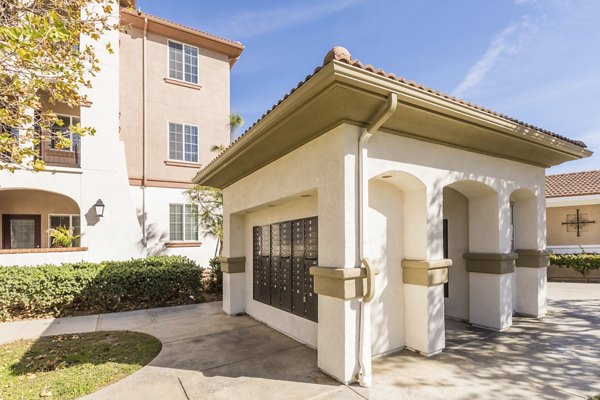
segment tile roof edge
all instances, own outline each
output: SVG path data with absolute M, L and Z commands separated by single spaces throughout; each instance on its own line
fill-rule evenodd
M 120 11 L 126 13 L 130 15 L 139 17 L 152 19 L 156 22 L 170 25 L 175 28 L 180 29 L 184 29 L 192 32 L 197 34 L 197 35 L 206 37 L 240 49 L 242 50 L 246 48 L 241 42 L 221 37 L 183 24 L 169 20 L 168 19 L 144 12 L 138 9 L 132 9 L 125 7 L 120 7 Z
M 312 73 L 308 75 L 277 102 L 273 105 L 260 117 L 255 121 L 223 151 L 207 164 L 194 176 L 193 180 L 207 170 L 244 137 L 248 134 L 250 130 L 260 122 L 285 100 L 327 65 L 335 60 L 346 64 L 393 80 L 441 97 L 454 102 L 497 117 L 505 119 L 555 138 L 580 147 L 586 149 L 587 145 L 581 141 L 572 139 L 518 120 L 457 98 L 408 80 L 402 77 L 398 77 L 392 73 L 388 73 L 381 69 L 376 68 L 369 64 L 365 65 L 356 59 L 352 59 L 350 52 L 345 48 L 340 46 L 336 46 L 329 51 L 325 56 L 322 65 L 316 67 Z
M 552 174 L 546 175 L 547 178 L 550 177 L 562 176 L 567 175 L 583 174 L 588 173 L 596 173 L 600 174 L 600 170 L 587 170 L 585 171 L 567 172 Z

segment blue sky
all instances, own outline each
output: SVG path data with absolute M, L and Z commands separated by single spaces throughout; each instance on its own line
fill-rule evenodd
M 552 168 L 549 173 L 600 169 L 600 0 L 500 0 L 492 1 L 470 0 L 434 0 L 411 1 L 389 0 L 266 1 L 246 0 L 213 2 L 188 0 L 167 1 L 153 0 L 137 0 L 143 11 L 243 43 L 247 47 L 231 74 L 231 109 L 242 115 L 246 122 L 240 133 L 316 67 L 330 48 L 337 45 L 346 47 L 354 58 L 396 74 L 524 121 L 585 142 L 596 153 L 593 157 Z

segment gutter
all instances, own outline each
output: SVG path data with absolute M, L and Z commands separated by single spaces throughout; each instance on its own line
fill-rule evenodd
M 370 139 L 397 109 L 398 100 L 397 93 L 391 91 L 388 95 L 386 107 L 367 128 L 361 134 L 358 141 L 358 192 L 357 205 L 359 213 L 359 232 L 358 243 L 360 264 L 365 267 L 367 274 L 367 292 L 361 300 L 359 312 L 359 345 L 358 354 L 359 374 L 358 379 L 361 386 L 370 387 L 372 383 L 371 350 L 370 302 L 375 294 L 375 287 L 374 276 L 378 272 L 371 268 L 370 264 L 365 255 L 367 226 L 364 219 L 368 208 L 368 177 L 366 173 L 366 168 L 368 160 L 368 150 L 367 146 Z
M 144 18 L 144 25 L 142 47 L 142 75 L 143 79 L 142 90 L 142 177 L 141 181 L 142 199 L 142 239 L 145 247 L 147 245 L 146 224 L 146 194 L 147 172 L 147 139 L 146 141 L 147 133 L 147 100 L 146 96 L 147 90 L 147 40 L 148 18 Z

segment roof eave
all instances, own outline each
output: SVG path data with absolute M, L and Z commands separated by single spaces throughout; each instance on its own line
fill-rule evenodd
M 374 98 L 380 98 L 382 106 L 386 103 L 387 93 L 394 92 L 398 94 L 399 101 L 416 108 L 421 108 L 458 121 L 501 135 L 506 139 L 529 146 L 534 145 L 541 151 L 552 151 L 553 157 L 561 161 L 552 163 L 529 162 L 525 159 L 516 159 L 516 161 L 525 162 L 542 167 L 546 167 L 570 160 L 587 157 L 593 153 L 584 148 L 515 122 L 468 106 L 429 92 L 336 60 L 325 66 L 269 112 L 223 153 L 210 163 L 193 178 L 193 183 L 222 188 L 226 187 L 261 167 L 257 165 L 253 171 L 246 171 L 233 179 L 224 179 L 218 175 L 226 168 L 235 167 L 235 163 L 256 140 L 267 140 L 271 131 L 279 126 L 287 118 L 310 100 L 310 96 L 315 95 L 334 85 L 347 87 L 356 92 L 360 92 Z M 384 125 L 380 130 L 392 133 L 403 134 L 394 130 L 390 125 Z M 493 151 L 485 152 L 462 146 L 453 146 L 494 156 Z M 281 150 L 281 156 L 294 149 L 292 147 Z M 353 123 L 366 125 L 370 121 L 352 121 Z M 441 143 L 451 146 L 451 143 Z

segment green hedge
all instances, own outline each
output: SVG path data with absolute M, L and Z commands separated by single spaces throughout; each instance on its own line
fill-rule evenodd
M 202 268 L 186 257 L 174 256 L 158 256 L 117 262 L 89 263 L 85 262 L 57 265 L 46 265 L 31 267 L 0 267 L 0 320 L 46 316 L 58 316 L 110 312 L 177 304 L 186 304 L 201 301 L 202 287 L 201 279 Z
M 577 253 L 575 254 L 556 254 L 550 255 L 550 261 L 552 265 L 556 265 L 560 267 L 565 267 L 570 268 L 579 272 L 585 276 L 589 271 L 600 269 L 600 253 Z

